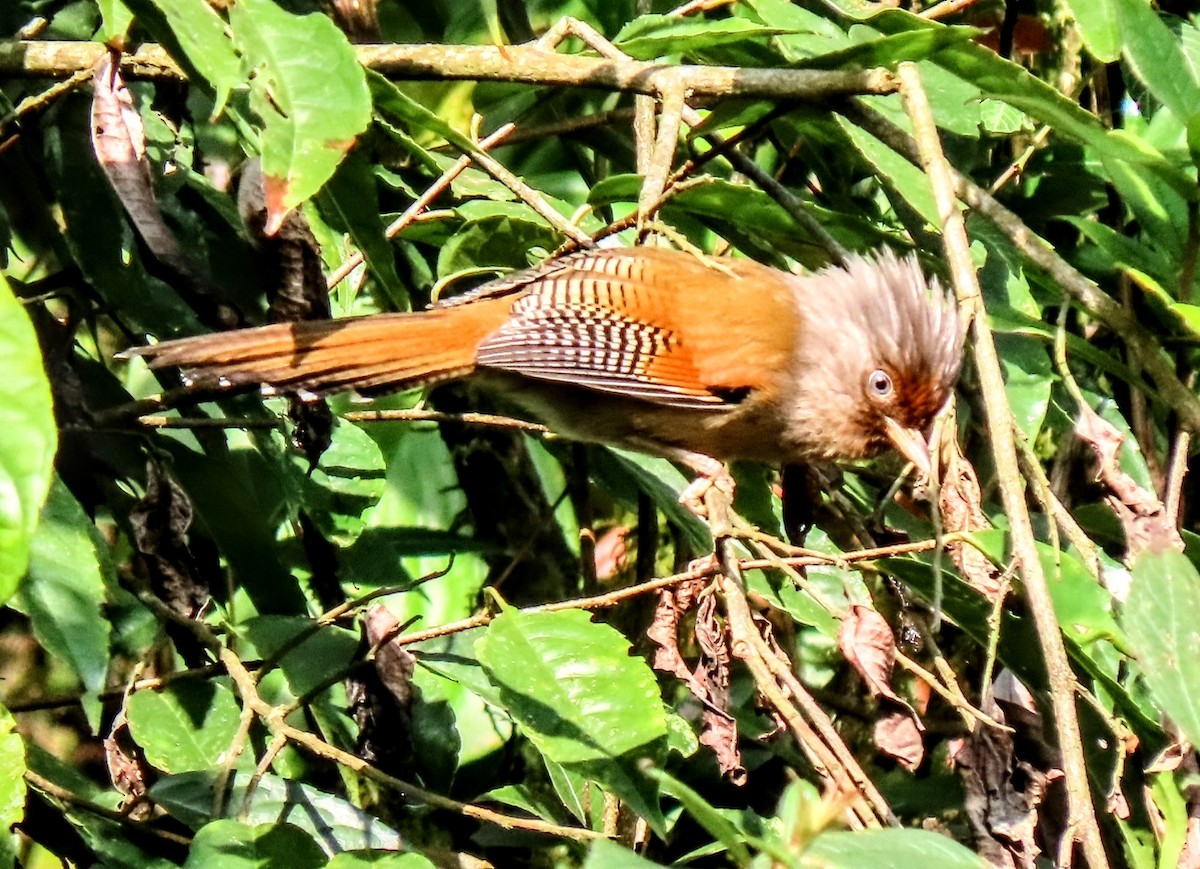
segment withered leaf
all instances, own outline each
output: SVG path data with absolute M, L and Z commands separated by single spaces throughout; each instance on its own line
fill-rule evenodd
M 898 703 L 904 704 L 902 698 L 890 687 L 890 678 L 895 656 L 895 639 L 890 626 L 877 611 L 864 605 L 853 604 L 842 624 L 838 637 L 839 650 L 863 679 L 872 697 L 885 697 Z
M 895 708 L 877 717 L 874 727 L 873 736 L 876 747 L 884 754 L 896 760 L 908 772 L 915 772 L 924 759 L 924 747 L 921 735 L 923 728 L 911 710 L 906 708 Z

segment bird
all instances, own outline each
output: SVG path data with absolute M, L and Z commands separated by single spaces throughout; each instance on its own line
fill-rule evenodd
M 582 250 L 494 280 L 420 311 L 268 325 L 159 342 L 127 351 L 156 369 L 177 365 L 190 387 L 217 390 L 249 389 L 311 397 L 349 390 L 368 395 L 467 379 L 519 415 L 530 416 L 567 438 L 626 448 L 676 460 L 711 480 L 729 460 L 746 459 L 774 464 L 873 457 L 891 447 L 926 472 L 930 462 L 926 432 L 954 389 L 961 364 L 963 331 L 951 297 L 925 276 L 915 256 L 901 257 L 886 249 L 870 255 L 850 255 L 843 263 L 800 275 L 751 261 L 647 246 Z

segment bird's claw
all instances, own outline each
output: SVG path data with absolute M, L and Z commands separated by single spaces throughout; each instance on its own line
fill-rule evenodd
M 728 503 L 732 504 L 736 486 L 733 478 L 723 465 L 718 465 L 717 469 L 707 469 L 687 486 L 679 496 L 679 502 L 689 510 L 701 518 L 708 517 L 708 509 L 705 503 L 706 496 L 714 489 L 726 498 Z

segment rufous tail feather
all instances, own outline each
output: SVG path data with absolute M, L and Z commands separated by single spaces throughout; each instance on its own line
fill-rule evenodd
M 400 390 L 461 378 L 474 371 L 476 349 L 484 337 L 502 324 L 510 304 L 475 304 L 467 307 L 333 320 L 285 323 L 169 341 L 126 351 L 125 356 L 144 356 L 152 368 L 180 367 L 190 385 L 226 389 L 266 386 L 280 392 L 321 394 L 351 389 L 365 393 Z

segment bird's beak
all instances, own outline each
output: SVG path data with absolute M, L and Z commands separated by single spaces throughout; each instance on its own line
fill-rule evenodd
M 921 474 L 929 475 L 931 467 L 931 458 L 928 444 L 926 438 L 919 430 L 903 426 L 888 416 L 885 423 L 887 436 L 897 451 L 916 467 Z

